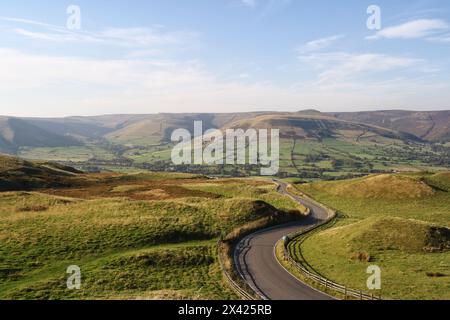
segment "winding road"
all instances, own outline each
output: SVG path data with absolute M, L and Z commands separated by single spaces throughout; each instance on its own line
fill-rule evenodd
M 313 288 L 301 282 L 282 267 L 279 263 L 275 256 L 275 247 L 277 242 L 282 238 L 287 235 L 317 224 L 327 219 L 328 215 L 326 211 L 312 202 L 294 195 L 287 190 L 287 184 L 280 181 L 275 181 L 278 185 L 278 191 L 283 194 L 292 198 L 310 209 L 311 213 L 308 217 L 300 221 L 260 231 L 245 238 L 237 245 L 234 256 L 235 263 L 238 271 L 241 276 L 256 293 L 262 298 L 268 300 L 332 300 L 332 297 Z

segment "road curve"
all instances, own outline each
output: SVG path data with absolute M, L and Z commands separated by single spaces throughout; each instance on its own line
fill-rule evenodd
M 328 213 L 323 209 L 310 201 L 303 199 L 288 192 L 286 183 L 280 181 L 276 181 L 279 186 L 279 192 L 291 197 L 311 210 L 310 216 L 300 221 L 257 232 L 243 239 L 237 246 L 234 255 L 235 264 L 240 275 L 257 294 L 261 297 L 268 300 L 330 300 L 334 298 L 313 288 L 301 282 L 284 269 L 279 263 L 275 256 L 274 252 L 276 244 L 280 239 L 287 235 L 317 224 L 327 219 Z

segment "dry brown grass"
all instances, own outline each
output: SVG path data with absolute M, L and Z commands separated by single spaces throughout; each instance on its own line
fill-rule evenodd
M 366 252 L 360 252 L 356 253 L 353 253 L 351 257 L 351 260 L 357 260 L 361 262 L 370 262 L 372 259 L 371 255 Z
M 152 189 L 152 190 L 140 192 L 138 195 L 147 196 L 151 196 L 149 197 L 155 198 L 159 200 L 169 199 L 171 196 L 165 190 L 161 189 Z
M 28 206 L 16 208 L 16 212 L 39 212 L 46 211 L 50 208 L 48 206 L 36 205 L 34 206 Z
M 213 199 L 218 198 L 218 195 L 203 191 L 195 191 L 184 188 L 181 184 L 186 184 L 197 183 L 203 180 L 167 180 L 163 181 L 145 180 L 140 180 L 138 184 L 111 179 L 110 175 L 96 176 L 99 181 L 94 184 L 87 184 L 81 188 L 77 186 L 72 188 L 42 190 L 43 193 L 60 196 L 82 199 L 115 198 L 126 198 L 134 200 L 150 200 L 173 199 L 191 197 L 196 197 Z
M 406 176 L 394 175 L 376 175 L 365 178 L 330 184 L 325 185 L 328 193 L 345 198 L 374 199 L 382 198 L 389 199 L 412 199 L 432 196 L 435 192 L 432 187 L 423 182 Z

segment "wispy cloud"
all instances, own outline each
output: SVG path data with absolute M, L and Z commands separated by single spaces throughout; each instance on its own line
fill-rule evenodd
M 337 41 L 345 37 L 345 35 L 340 34 L 342 35 L 336 35 L 324 38 L 322 38 L 307 42 L 307 43 L 296 49 L 300 53 L 305 53 L 318 51 L 329 47 Z
M 185 45 L 190 44 L 200 37 L 197 33 L 185 31 L 167 31 L 160 26 L 152 28 L 106 28 L 100 31 L 87 31 L 81 30 L 73 31 L 63 27 L 25 19 L 6 17 L 0 17 L 0 20 L 21 25 L 20 27 L 14 26 L 9 28 L 10 31 L 22 36 L 37 40 L 42 40 L 56 42 L 73 42 L 94 43 L 119 46 L 149 48 L 149 47 L 171 45 Z
M 80 33 L 64 32 L 66 31 L 60 32 L 47 32 L 31 31 L 27 29 L 21 28 L 14 28 L 10 30 L 19 35 L 36 40 L 42 40 L 54 42 L 88 42 L 95 43 L 93 42 L 101 43 L 105 43 L 105 40 L 91 35 L 86 33 Z
M 299 56 L 300 61 L 314 68 L 318 73 L 318 77 L 317 84 L 325 84 L 358 79 L 362 79 L 368 75 L 374 76 L 374 74 L 384 73 L 389 71 L 407 68 L 415 66 L 424 61 L 417 59 L 382 54 L 366 53 L 329 52 L 331 53 L 314 53 Z
M 446 21 L 438 19 L 419 19 L 395 26 L 385 28 L 377 32 L 375 35 L 366 38 L 371 40 L 384 38 L 389 39 L 413 39 L 424 38 L 432 35 L 446 30 L 450 28 L 450 25 Z
M 239 79 L 223 81 L 197 61 L 177 61 L 169 60 L 88 58 L 32 54 L 14 49 L 0 48 L 0 70 L 9 70 L 0 74 L 0 105 L 8 105 L 13 115 L 40 115 L 97 114 L 124 113 L 124 105 L 129 113 L 179 112 L 210 112 L 212 108 L 229 112 L 239 112 L 243 110 L 290 110 L 294 107 L 316 107 L 325 110 L 348 110 L 354 106 L 361 108 L 372 108 L 376 107 L 397 108 L 406 107 L 401 103 L 408 103 L 407 108 L 443 105 L 449 101 L 450 83 L 421 83 L 408 77 L 362 81 L 358 78 L 362 73 L 411 67 L 417 63 L 415 59 L 371 54 L 325 53 L 315 53 L 304 57 L 308 63 L 318 69 L 320 82 L 309 82 L 296 86 L 279 86 L 265 82 L 252 81 L 243 73 Z
M 196 61 L 178 61 L 158 59 L 100 59 L 60 56 L 39 55 L 26 53 L 14 49 L 0 48 L 0 69 L 11 71 L 0 73 L 1 91 L 13 90 L 40 89 L 62 87 L 77 85 L 108 88 L 112 90 L 119 88 L 126 90 L 134 89 L 139 90 L 149 90 L 174 86 L 192 85 L 199 82 L 203 83 L 211 79 Z

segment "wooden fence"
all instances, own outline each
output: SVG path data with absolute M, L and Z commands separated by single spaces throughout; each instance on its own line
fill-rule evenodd
M 244 289 L 234 280 L 232 276 L 226 269 L 223 262 L 222 257 L 222 249 L 221 251 L 222 242 L 223 241 L 219 240 L 218 245 L 218 258 L 220 265 L 221 269 L 225 279 L 234 292 L 244 300 L 257 300 L 255 297 L 250 294 Z
M 315 201 L 303 194 L 303 197 L 307 197 L 309 201 L 313 202 L 318 206 L 322 207 L 328 214 L 328 218 L 319 224 L 285 237 L 283 245 L 284 251 L 284 258 L 298 271 L 306 278 L 311 280 L 316 283 L 325 287 L 326 288 L 344 295 L 345 298 L 350 297 L 362 300 L 381 300 L 381 296 L 376 296 L 373 294 L 369 294 L 359 290 L 355 290 L 334 282 L 309 271 L 305 265 L 293 259 L 290 253 L 289 246 L 294 240 L 296 241 L 303 240 L 312 232 L 320 228 L 325 227 L 336 219 L 337 213 L 333 210 Z

